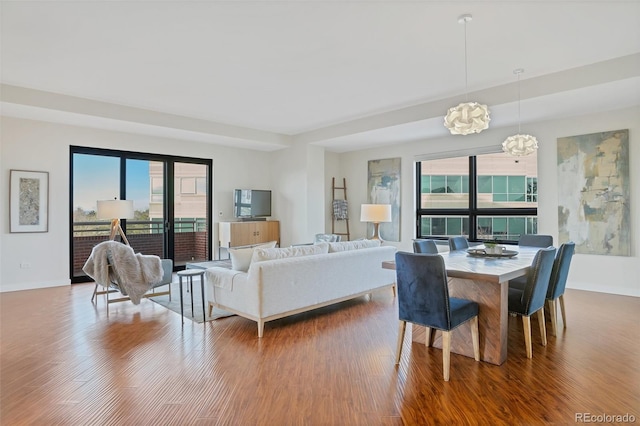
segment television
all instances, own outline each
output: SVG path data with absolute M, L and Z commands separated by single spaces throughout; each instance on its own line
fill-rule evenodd
M 271 215 L 271 190 L 241 189 L 234 189 L 234 217 L 242 219 L 261 218 L 265 218 Z

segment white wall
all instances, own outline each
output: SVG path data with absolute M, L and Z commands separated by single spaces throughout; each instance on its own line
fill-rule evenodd
M 574 255 L 567 287 L 603 292 L 640 296 L 640 210 L 640 108 L 635 107 L 608 113 L 523 125 L 523 130 L 536 136 L 539 142 L 538 163 L 538 233 L 554 235 L 554 241 L 558 242 L 558 220 L 557 211 L 558 203 L 557 180 L 557 138 L 569 136 L 621 129 L 630 129 L 630 169 L 631 211 L 632 257 L 584 255 Z M 493 129 L 488 129 L 477 135 L 459 136 L 450 136 L 418 142 L 345 153 L 340 156 L 340 172 L 345 176 L 350 187 L 351 217 L 355 219 L 350 221 L 353 239 L 366 236 L 366 225 L 359 222 L 355 208 L 367 200 L 367 169 L 369 160 L 386 158 L 401 157 L 401 204 L 401 242 L 389 242 L 401 250 L 412 251 L 411 241 L 415 236 L 415 193 L 414 162 L 416 156 L 435 153 L 493 146 L 498 147 L 507 136 L 518 131 L 514 128 Z
M 213 253 L 217 253 L 217 221 L 233 220 L 232 193 L 234 188 L 250 188 L 258 186 L 263 189 L 271 189 L 271 167 L 269 153 L 243 149 L 237 149 L 203 143 L 176 140 L 99 130 L 6 117 L 2 117 L 0 123 L 0 249 L 0 291 L 9 291 L 69 284 L 69 146 L 74 145 L 212 159 L 213 163 L 214 193 L 212 210 L 214 223 Z M 10 169 L 49 171 L 49 232 L 10 234 L 8 210 Z M 29 263 L 31 268 L 22 270 L 19 266 L 21 262 Z
M 340 182 L 347 178 L 351 239 L 366 237 L 366 224 L 359 223 L 359 206 L 367 200 L 367 160 L 397 157 L 402 157 L 402 184 L 401 241 L 393 244 L 402 250 L 411 251 L 411 240 L 415 237 L 414 174 L 414 158 L 419 155 L 500 145 L 504 138 L 515 132 L 514 128 L 487 130 L 478 135 L 448 137 L 340 154 L 326 152 L 316 146 L 302 144 L 270 153 L 225 147 L 208 144 L 99 130 L 5 117 L 1 117 L 0 125 L 0 292 L 69 284 L 69 145 L 76 145 L 213 159 L 214 180 L 213 210 L 214 230 L 214 254 L 217 253 L 217 222 L 232 220 L 232 192 L 234 188 L 257 188 L 273 190 L 273 220 L 281 220 L 281 238 L 283 246 L 310 241 L 314 233 L 331 230 L 331 177 Z M 608 113 L 525 125 L 522 130 L 537 135 L 539 142 L 539 232 L 553 235 L 558 240 L 557 205 L 556 139 L 560 137 L 620 129 L 630 129 L 632 257 L 575 255 L 567 286 L 574 288 L 640 296 L 640 222 L 639 217 L 640 183 L 640 107 Z M 50 175 L 49 232 L 36 234 L 9 234 L 8 202 L 10 169 L 48 171 Z M 20 262 L 31 263 L 32 269 L 19 269 Z

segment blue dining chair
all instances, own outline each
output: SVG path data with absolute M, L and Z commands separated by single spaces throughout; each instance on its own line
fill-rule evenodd
M 414 253 L 438 254 L 438 249 L 436 245 L 435 241 L 428 239 L 417 239 L 413 241 L 413 249 Z
M 417 324 L 426 327 L 426 346 L 430 346 L 433 329 L 442 330 L 442 336 L 443 376 L 445 381 L 449 381 L 451 337 L 451 330 L 470 320 L 474 354 L 475 361 L 480 361 L 478 325 L 478 317 L 479 307 L 476 302 L 464 299 L 449 297 L 446 271 L 444 261 L 441 255 L 433 254 L 417 254 L 405 252 L 397 252 L 395 257 L 396 261 L 396 279 L 399 309 L 399 328 L 395 362 L 399 365 L 407 322 Z
M 455 236 L 457 237 L 453 237 L 449 238 L 449 246 L 451 251 L 467 249 L 469 246 L 467 238 L 463 236 Z
M 547 344 L 544 314 L 544 304 L 548 288 L 553 267 L 556 249 L 552 247 L 540 249 L 535 256 L 532 263 L 528 274 L 526 283 L 523 289 L 514 288 L 510 286 L 508 290 L 508 309 L 511 313 L 522 316 L 525 342 L 527 358 L 532 358 L 531 327 L 530 316 L 537 313 L 542 342 L 543 347 Z
M 561 245 L 555 259 L 547 292 L 546 297 L 551 323 L 553 336 L 557 336 L 557 302 L 559 299 L 564 329 L 566 327 L 566 317 L 564 301 L 564 294 L 570 265 L 575 249 L 575 242 L 568 242 Z
M 547 247 L 553 246 L 553 238 L 551 235 L 535 234 L 525 234 L 520 236 L 518 243 L 519 246 L 526 246 L 546 248 Z
M 563 325 L 566 329 L 566 315 L 564 301 L 564 293 L 570 265 L 575 249 L 575 243 L 568 242 L 561 245 L 558 250 L 555 258 L 546 296 L 547 306 L 549 311 L 551 326 L 551 331 L 553 336 L 557 336 L 557 306 L 559 301 L 563 321 Z M 509 281 L 509 288 L 524 290 L 527 280 L 527 276 L 523 276 Z

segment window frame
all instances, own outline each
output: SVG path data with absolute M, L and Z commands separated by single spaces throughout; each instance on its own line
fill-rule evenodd
M 526 224 L 527 217 L 533 216 L 537 217 L 538 213 L 538 207 L 492 208 L 479 208 L 477 203 L 478 193 L 477 156 L 486 153 L 480 153 L 475 155 L 468 155 L 468 167 L 469 172 L 468 191 L 469 204 L 468 208 L 422 208 L 422 170 L 421 166 L 423 161 L 427 161 L 441 159 L 446 157 L 440 157 L 431 159 L 427 158 L 418 159 L 415 163 L 416 207 L 416 238 L 426 238 L 438 240 L 447 240 L 448 237 L 429 235 L 423 235 L 421 225 L 423 216 L 435 217 L 462 216 L 468 217 L 469 241 L 476 242 L 485 241 L 477 236 L 478 219 L 485 217 L 508 216 L 512 217 L 517 216 L 523 216 Z M 517 244 L 516 240 L 503 240 L 497 239 L 498 242 L 506 244 Z M 525 177 L 525 201 L 527 194 L 527 180 Z M 466 155 L 452 155 L 448 158 L 460 157 Z M 537 187 L 537 175 L 535 197 L 538 198 Z

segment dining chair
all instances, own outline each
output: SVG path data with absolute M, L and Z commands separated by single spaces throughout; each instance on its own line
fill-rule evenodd
M 438 250 L 435 241 L 428 239 L 414 239 L 413 242 L 413 249 L 414 253 L 438 254 Z
M 563 324 L 563 328 L 566 328 L 566 317 L 564 301 L 564 294 L 570 265 L 575 249 L 575 242 L 568 242 L 561 245 L 555 259 L 547 292 L 546 297 L 550 318 L 553 336 L 557 336 L 557 302 L 559 299 Z
M 519 246 L 526 246 L 546 248 L 547 247 L 553 246 L 553 238 L 551 235 L 533 234 L 524 234 L 520 236 L 518 243 Z
M 467 238 L 463 236 L 455 236 L 457 237 L 453 237 L 449 238 L 449 246 L 451 251 L 467 249 L 469 246 Z
M 527 358 L 532 358 L 531 325 L 530 318 L 534 313 L 537 313 L 542 343 L 543 347 L 547 344 L 544 313 L 544 304 L 548 288 L 553 267 L 556 249 L 553 247 L 547 247 L 539 250 L 534 257 L 526 283 L 523 289 L 514 288 L 510 286 L 508 290 L 508 309 L 510 313 L 522 316 L 525 342 Z
M 557 251 L 552 270 L 546 296 L 547 306 L 549 312 L 551 325 L 551 332 L 553 336 L 557 336 L 557 302 L 559 301 L 563 321 L 563 325 L 566 329 L 566 315 L 564 301 L 564 293 L 570 265 L 575 249 L 575 243 L 571 242 L 567 242 L 562 244 Z M 527 276 L 523 276 L 509 281 L 509 288 L 523 290 L 526 285 L 527 280 Z
M 451 330 L 470 320 L 472 340 L 475 360 L 480 361 L 478 325 L 478 317 L 479 307 L 476 302 L 464 299 L 449 297 L 446 271 L 444 261 L 441 255 L 433 254 L 417 254 L 405 252 L 397 252 L 395 257 L 396 261 L 396 282 L 398 294 L 399 316 L 399 328 L 395 362 L 399 365 L 407 322 L 420 325 L 426 327 L 426 347 L 431 345 L 433 329 L 442 330 L 443 377 L 445 381 L 449 381 L 451 337 Z

